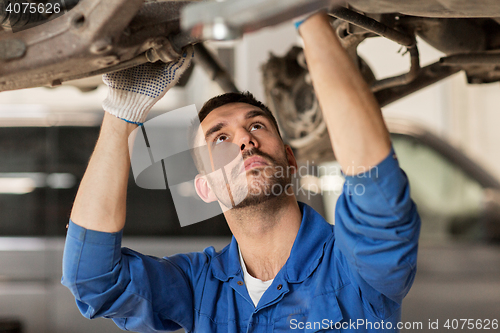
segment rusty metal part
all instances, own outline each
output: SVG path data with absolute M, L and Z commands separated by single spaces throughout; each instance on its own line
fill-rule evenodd
M 140 54 L 134 58 L 109 67 L 93 71 L 67 77 L 64 81 L 68 81 L 80 79 L 97 75 L 102 75 L 102 74 L 114 72 L 128 68 L 138 66 L 145 63 L 149 61 L 145 54 Z
M 214 55 L 201 43 L 194 45 L 195 55 L 194 59 L 195 63 L 201 66 L 207 73 L 209 77 L 219 85 L 224 92 L 239 92 L 239 91 L 230 75 L 224 67 L 219 63 Z
M 331 17 L 331 23 L 342 45 L 346 50 L 348 54 L 351 58 L 355 65 L 358 65 L 358 58 L 357 49 L 358 45 L 368 37 L 372 34 L 363 29 L 364 33 L 358 33 L 352 34 L 349 32 L 350 28 L 350 24 L 348 22 Z
M 427 17 L 470 17 L 500 17 L 500 2 L 497 0 L 407 0 L 385 0 L 381 1 L 367 0 L 346 0 L 350 5 L 363 12 L 372 13 L 399 13 L 409 15 Z
M 262 68 L 263 74 L 263 81 L 268 105 L 275 114 L 284 140 L 294 148 L 302 148 L 308 146 L 311 141 L 316 142 L 325 130 L 326 126 L 323 120 L 323 116 L 319 107 L 304 58 L 303 49 L 295 46 L 290 49 L 285 56 L 279 57 L 271 54 L 270 58 Z
M 326 161 L 333 157 L 330 141 L 319 105 L 312 86 L 307 68 L 302 59 L 303 50 L 298 47 L 294 47 L 283 57 L 271 56 L 267 63 L 263 66 L 263 79 L 266 96 L 266 102 L 276 117 L 284 140 L 291 145 L 298 160 L 312 159 L 317 162 Z M 460 67 L 443 67 L 438 62 L 422 69 L 413 81 L 407 84 L 383 89 L 375 93 L 380 106 L 384 106 L 441 80 L 460 71 Z M 359 59 L 361 69 L 365 80 L 371 81 L 374 77 L 369 67 Z
M 472 65 L 483 66 L 500 66 L 500 53 L 495 53 L 477 52 L 479 53 L 456 54 L 446 57 L 441 58 L 440 61 L 441 65 L 446 66 L 468 66 Z
M 128 68 L 138 66 L 148 62 L 155 62 L 159 59 L 154 60 L 154 59 L 151 60 L 147 53 L 144 53 L 139 55 L 132 59 L 125 61 L 113 66 L 82 74 L 68 77 L 64 81 L 68 81 L 80 79 L 87 77 L 90 77 L 107 73 L 110 73 L 122 70 Z M 175 60 L 177 58 L 173 58 L 167 61 Z M 183 78 L 188 75 L 185 74 L 181 77 Z M 190 68 L 194 66 L 190 66 Z M 180 85 L 182 84 L 177 84 Z
M 420 66 L 419 53 L 416 45 L 407 49 L 410 55 L 410 61 L 411 63 L 409 72 L 405 74 L 376 81 L 372 84 L 371 88 L 372 92 L 377 92 L 389 88 L 407 84 L 411 82 L 416 79 L 420 70 Z
M 209 1 L 191 5 L 184 9 L 182 15 L 182 29 L 190 31 L 195 36 L 204 39 L 227 40 L 233 39 L 241 37 L 243 33 L 254 31 L 266 27 L 276 25 L 304 14 L 331 6 L 332 0 L 268 0 L 264 1 L 230 0 L 231 1 L 219 2 Z
M 500 81 L 500 54 L 497 50 L 492 52 L 481 52 L 461 54 L 456 54 L 446 57 L 440 58 L 440 64 L 444 67 L 450 67 L 448 66 L 458 67 L 464 70 L 466 74 L 468 83 L 475 84 L 490 83 Z
M 86 77 L 118 68 L 113 66 L 123 64 L 119 68 L 129 67 L 143 60 L 140 56 L 152 48 L 165 60 L 170 59 L 164 50 L 171 46 L 173 55 L 185 45 L 171 45 L 170 38 L 180 33 L 180 10 L 192 1 L 156 2 L 145 2 L 141 0 L 81 0 L 78 4 L 68 13 L 46 23 L 14 34 L 8 31 L 0 31 L 0 43 L 5 43 L 15 39 L 21 40 L 26 46 L 26 51 L 22 57 L 7 61 L 0 59 L 0 91 L 56 84 L 74 78 Z M 179 41 L 187 41 L 191 40 L 183 36 Z
M 489 67 L 479 66 L 472 66 L 468 67 L 465 67 L 464 70 L 466 74 L 468 84 L 476 84 L 491 83 L 500 81 L 500 66 Z
M 407 47 L 411 47 L 415 45 L 415 38 L 412 36 L 396 30 L 389 27 L 371 18 L 361 14 L 349 9 L 342 7 L 335 7 L 329 11 L 329 15 L 333 16 L 337 18 L 345 21 L 372 32 L 378 35 L 389 39 L 397 43 Z
M 357 66 L 361 70 L 367 67 L 361 68 L 359 66 L 360 62 L 358 61 L 359 57 L 357 54 L 357 47 L 366 37 L 374 36 L 374 32 L 365 28 L 367 25 L 365 20 L 369 20 L 372 27 L 380 25 L 386 30 L 390 28 L 368 17 L 362 15 L 355 20 L 358 24 L 363 21 L 359 26 L 363 28 L 362 30 L 353 34 L 349 34 L 349 25 L 353 22 L 339 19 L 333 14 L 334 20 L 333 25 L 342 45 L 347 51 L 353 61 Z M 408 73 L 393 77 L 377 80 L 367 80 L 367 82 L 371 87 L 372 91 L 375 92 L 388 88 L 407 84 L 416 78 L 420 70 L 420 62 L 418 49 L 415 43 L 413 46 L 407 48 L 408 52 L 410 55 L 410 69 Z M 410 39 L 414 40 L 412 36 L 404 35 Z M 347 15 L 341 14 L 342 18 Z M 374 24 L 372 21 L 376 22 L 378 24 Z M 379 27 L 378 30 L 383 29 Z M 367 78 L 365 74 L 365 81 Z
M 303 159 L 305 155 L 319 163 L 331 155 L 331 146 L 322 113 L 313 88 L 311 79 L 305 62 L 302 47 L 292 47 L 282 58 L 271 54 L 269 59 L 262 67 L 264 85 L 266 96 L 266 102 L 275 115 L 283 138 L 294 150 L 298 159 Z M 359 56 L 356 62 L 363 76 L 367 82 L 373 82 L 375 78 L 369 67 Z
M 180 57 L 180 53 L 176 51 L 168 39 L 164 38 L 156 39 L 154 46 L 146 52 L 146 56 L 149 62 L 155 62 L 160 60 L 166 63 L 176 59 Z
M 368 37 L 376 36 L 371 33 L 363 29 L 361 32 L 357 32 L 352 34 L 348 31 L 352 31 L 351 27 L 349 23 L 345 21 L 331 17 L 332 21 L 331 23 L 340 40 L 341 44 L 346 50 L 351 59 L 362 75 L 365 80 L 370 87 L 377 81 L 374 74 L 369 66 L 357 53 L 357 49 L 358 45 Z
M 485 24 L 486 19 L 470 19 L 462 18 L 458 19 L 448 18 L 427 18 L 408 16 L 400 16 L 397 23 L 402 26 L 410 26 L 415 33 L 430 45 L 444 53 L 449 54 L 475 52 L 486 50 L 488 46 L 488 40 L 495 32 Z
M 0 31 L 0 91 L 47 85 L 56 85 L 74 78 L 81 78 L 129 67 L 148 61 L 170 61 L 178 55 L 183 46 L 199 42 L 205 27 L 213 32 L 216 24 L 224 38 L 235 37 L 245 32 L 280 23 L 288 19 L 329 5 L 334 0 L 274 0 L 250 2 L 245 0 L 233 0 L 224 2 L 174 1 L 112 0 L 65 0 L 77 5 L 68 13 L 42 25 L 18 32 Z M 406 32 L 415 30 L 427 39 L 434 39 L 435 44 L 443 44 L 446 49 L 457 50 L 463 47 L 464 52 L 483 50 L 486 38 L 486 50 L 500 49 L 500 26 L 492 19 L 459 20 L 468 24 L 466 28 L 458 26 L 458 21 L 450 20 L 446 21 L 421 18 L 413 19 L 398 14 L 374 15 L 372 13 L 389 13 L 391 6 L 399 8 L 401 13 L 416 14 L 419 10 L 430 12 L 435 9 L 430 3 L 440 2 L 453 3 L 458 8 L 472 12 L 480 5 L 460 0 L 407 0 L 403 2 L 395 0 L 374 1 L 362 0 L 347 0 L 348 5 L 360 9 L 372 8 L 372 12 L 368 11 L 371 18 L 355 13 L 355 20 L 364 27 L 353 29 L 351 23 L 347 29 L 347 36 L 340 36 L 351 57 L 358 65 L 356 49 L 358 43 L 377 32 L 403 44 L 410 44 L 415 38 Z M 500 79 L 500 73 L 497 69 L 496 62 L 490 59 L 478 65 L 468 63 L 460 66 L 466 70 L 470 82 L 492 82 Z M 416 73 L 418 56 L 411 55 L 412 66 L 409 73 L 402 76 L 381 80 L 372 87 L 376 91 L 383 91 L 394 85 L 406 85 Z M 180 30 L 179 19 L 181 11 L 190 19 L 184 22 L 194 32 L 194 36 Z M 234 84 L 229 76 L 222 78 L 217 75 L 227 90 L 235 89 Z M 213 73 L 217 73 L 214 57 L 210 56 L 211 60 L 205 66 Z M 480 16 L 500 16 L 494 13 L 497 8 L 493 5 Z M 426 32 L 418 29 L 417 20 L 424 23 L 420 27 L 431 29 Z M 482 4 L 490 4 L 489 0 L 478 0 Z M 459 33 L 464 29 L 470 30 L 467 35 Z M 471 41 L 470 35 L 477 35 L 476 40 Z M 469 42 L 465 44 L 460 40 L 466 37 Z M 21 20 L 14 23 L 22 26 Z M 26 46 L 24 51 L 19 41 Z M 184 7 L 195 2 L 192 7 Z M 451 42 L 446 44 L 452 34 Z
M 385 89 L 379 91 L 374 94 L 379 103 L 380 107 L 385 106 L 410 94 L 422 89 L 457 73 L 462 69 L 460 67 L 442 66 L 438 61 L 421 69 L 417 77 L 413 81 L 408 84 Z
M 24 42 L 19 39 L 12 39 L 8 40 L 0 41 L 0 60 L 6 61 L 22 57 L 26 51 L 26 46 Z
M 183 47 L 187 46 L 188 45 L 193 45 L 203 41 L 193 36 L 188 32 L 181 31 L 180 33 L 173 35 L 171 35 L 168 37 L 171 44 L 175 51 L 180 54 Z

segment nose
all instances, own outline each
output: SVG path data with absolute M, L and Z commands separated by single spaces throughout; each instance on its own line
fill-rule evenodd
M 246 149 L 255 148 L 259 148 L 259 144 L 255 137 L 253 136 L 251 132 L 245 129 L 242 129 L 239 134 L 238 143 L 240 146 L 241 151 L 243 151 Z

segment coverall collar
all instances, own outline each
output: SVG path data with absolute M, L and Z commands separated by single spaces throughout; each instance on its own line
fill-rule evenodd
M 333 228 L 322 216 L 305 203 L 298 202 L 302 215 L 302 219 L 300 227 L 292 248 L 289 258 L 279 273 L 284 273 L 284 277 L 287 282 L 294 283 L 299 283 L 305 280 L 316 268 L 321 261 L 325 244 L 334 235 Z M 236 240 L 233 236 L 231 243 L 225 248 L 213 260 L 212 270 L 214 277 L 222 281 L 227 281 L 243 272 L 239 259 L 238 245 Z

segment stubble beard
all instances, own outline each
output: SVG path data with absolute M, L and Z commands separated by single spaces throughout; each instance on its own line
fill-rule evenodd
M 278 204 L 284 196 L 289 195 L 292 182 L 289 165 L 286 156 L 286 151 L 284 157 L 277 160 L 266 154 L 254 148 L 247 156 L 257 155 L 265 158 L 270 165 L 260 168 L 256 168 L 246 171 L 247 175 L 248 193 L 244 199 L 233 208 L 239 210 L 260 205 L 264 203 L 273 203 Z
M 290 167 L 286 158 L 286 151 L 284 151 L 284 155 L 278 159 L 275 159 L 269 155 L 255 148 L 242 154 L 244 159 L 254 155 L 260 156 L 264 158 L 268 164 L 268 166 L 256 168 L 246 171 L 246 182 L 236 181 L 240 175 L 240 169 L 237 167 L 233 168 L 227 175 L 228 179 L 232 182 L 230 186 L 221 179 L 215 179 L 209 180 L 211 186 L 218 200 L 227 208 L 240 210 L 251 207 L 255 207 L 267 202 L 274 202 L 277 206 L 281 200 L 275 200 L 291 194 L 292 177 L 291 176 Z M 231 193 L 232 203 L 231 201 L 227 193 Z

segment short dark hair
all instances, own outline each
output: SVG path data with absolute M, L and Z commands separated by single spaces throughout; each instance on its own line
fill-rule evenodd
M 199 119 L 201 124 L 211 111 L 224 105 L 232 103 L 244 103 L 258 107 L 264 111 L 265 115 L 269 118 L 275 127 L 281 139 L 281 136 L 278 125 L 276 119 L 268 107 L 264 104 L 256 99 L 250 92 L 246 91 L 241 93 L 231 92 L 216 96 L 207 101 L 203 106 L 198 114 Z
M 272 123 L 276 129 L 279 137 L 282 139 L 276 119 L 268 107 L 264 104 L 256 99 L 249 91 L 239 93 L 231 92 L 216 96 L 205 102 L 198 115 L 200 125 L 210 112 L 211 112 L 215 109 L 227 104 L 234 103 L 244 103 L 258 107 L 263 111 L 265 115 Z M 196 134 L 198 130 L 198 126 L 193 123 L 190 129 L 189 137 L 190 147 L 194 148 L 195 144 Z M 202 170 L 201 162 L 195 152 L 195 149 L 191 149 L 192 156 L 198 171 Z

